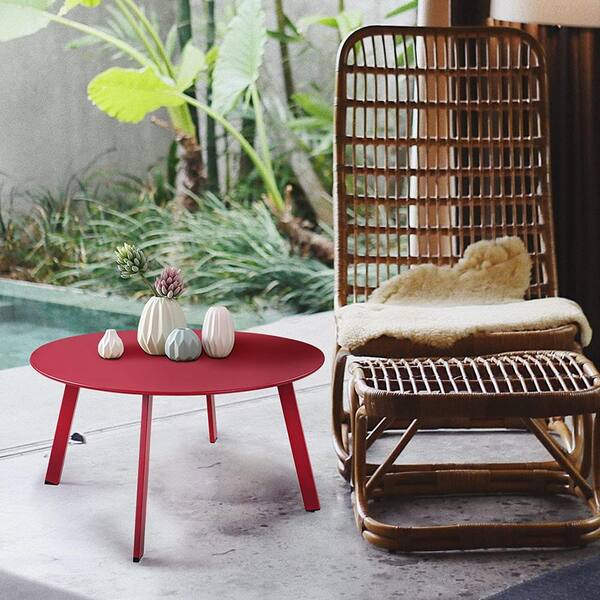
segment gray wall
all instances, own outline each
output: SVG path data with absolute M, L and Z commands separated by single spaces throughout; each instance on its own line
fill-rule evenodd
M 110 118 L 91 105 L 86 96 L 87 83 L 93 76 L 109 66 L 108 58 L 95 49 L 64 50 L 66 42 L 77 34 L 57 25 L 50 25 L 47 29 L 29 37 L 0 44 L 0 171 L 15 185 L 39 185 L 54 188 L 63 184 L 73 174 L 110 149 L 116 149 L 98 160 L 97 166 L 113 168 L 123 172 L 143 174 L 148 167 L 165 155 L 170 141 L 170 135 L 147 121 L 138 125 L 122 124 Z M 319 51 L 310 50 L 293 61 L 297 79 L 306 81 L 313 77 L 322 81 L 326 89 L 332 89 L 336 41 L 333 33 L 315 26 L 309 34 Z M 286 9 L 294 19 L 309 14 L 328 14 L 336 12 L 337 0 L 286 0 Z M 347 8 L 362 8 L 366 23 L 382 22 L 384 14 L 405 0 L 347 0 Z M 280 84 L 280 65 L 275 44 L 271 41 L 265 64 L 265 79 Z M 143 5 L 160 6 L 164 24 L 172 20 L 175 0 L 142 2 Z M 94 13 L 79 8 L 72 12 L 73 17 L 89 22 Z M 272 0 L 264 0 L 269 15 L 270 27 L 274 26 L 272 12 Z M 411 22 L 414 12 L 397 18 L 396 22 Z M 197 15 L 202 15 L 202 0 L 193 0 Z M 203 45 L 202 34 L 198 32 L 198 44 Z M 219 0 L 221 10 L 226 3 Z
M 82 169 L 97 157 L 110 149 L 115 149 L 99 161 L 98 165 L 140 174 L 159 157 L 164 155 L 170 141 L 169 134 L 147 121 L 138 125 L 122 124 L 102 113 L 87 100 L 86 90 L 88 82 L 97 74 L 110 65 L 108 56 L 95 47 L 76 50 L 64 50 L 66 43 L 80 34 L 61 26 L 53 24 L 34 35 L 0 44 L 0 172 L 8 176 L 11 183 L 18 185 L 37 184 L 53 188 L 63 184 L 74 173 Z M 79 8 L 70 13 L 75 19 L 92 23 L 93 12 Z

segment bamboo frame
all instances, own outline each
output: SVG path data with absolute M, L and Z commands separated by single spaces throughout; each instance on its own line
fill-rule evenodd
M 584 545 L 600 537 L 600 457 L 597 452 L 600 441 L 600 424 L 593 414 L 600 410 L 600 375 L 592 363 L 580 354 L 559 351 L 510 353 L 473 358 L 405 359 L 363 358 L 353 366 L 352 386 L 356 404 L 352 426 L 354 503 L 355 520 L 364 538 L 375 545 L 392 550 L 419 551 L 523 547 L 563 547 Z M 564 494 L 580 497 L 591 511 L 590 518 L 560 522 L 456 524 L 408 527 L 384 523 L 370 516 L 370 500 L 394 495 L 409 496 L 451 494 Z M 508 414 L 519 418 L 549 452 L 553 460 L 544 462 L 459 464 L 394 464 L 422 424 L 420 415 L 445 416 L 450 413 L 480 417 Z M 411 418 L 411 425 L 381 465 L 368 465 L 367 451 L 385 430 L 385 425 L 369 431 L 369 418 L 389 423 L 395 417 Z M 557 410 L 587 415 L 576 428 L 576 436 L 585 436 L 586 442 L 577 439 L 577 447 L 586 451 L 572 452 L 558 444 L 548 432 L 545 419 L 551 417 Z M 592 471 L 592 484 L 586 481 Z
M 531 255 L 533 270 L 527 298 L 554 296 L 558 294 L 549 175 L 547 80 L 544 56 L 537 40 L 522 31 L 506 28 L 466 28 L 367 26 L 350 33 L 338 52 L 335 107 L 334 201 L 335 251 L 335 306 L 365 301 L 379 284 L 407 268 L 423 263 L 454 264 L 473 241 L 519 234 Z M 579 350 L 576 325 L 533 332 L 499 332 L 468 337 L 446 352 L 458 356 L 531 349 Z M 350 413 L 343 402 L 343 381 L 349 350 L 336 347 L 332 392 L 333 437 L 341 474 L 349 479 L 351 470 Z M 354 351 L 354 355 L 389 356 L 436 356 L 438 350 L 383 336 Z M 472 427 L 519 427 L 521 421 L 508 418 L 480 420 L 458 417 L 452 422 L 442 415 L 436 422 L 429 420 L 429 426 Z M 557 421 L 556 427 L 566 436 L 573 434 Z

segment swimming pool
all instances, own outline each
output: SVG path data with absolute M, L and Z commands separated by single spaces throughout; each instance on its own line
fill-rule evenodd
M 40 345 L 61 337 L 104 330 L 108 328 L 121 329 L 136 329 L 143 302 L 83 292 L 75 289 L 35 284 L 0 279 L 0 369 L 22 366 L 28 364 L 30 353 Z M 277 318 L 274 314 L 235 313 L 234 318 L 237 329 L 243 329 Z M 183 306 L 190 326 L 197 327 L 201 325 L 206 306 Z

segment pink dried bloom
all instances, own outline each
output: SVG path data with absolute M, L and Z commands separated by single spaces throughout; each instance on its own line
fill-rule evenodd
M 182 294 L 185 288 L 180 269 L 173 267 L 165 267 L 159 277 L 156 278 L 154 286 L 158 296 L 169 298 L 176 298 Z

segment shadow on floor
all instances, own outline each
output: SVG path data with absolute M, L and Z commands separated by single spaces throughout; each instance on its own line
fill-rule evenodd
M 85 600 L 85 596 L 83 596 L 69 592 L 50 586 L 38 583 L 16 575 L 0 570 L 0 597 L 12 600 Z

